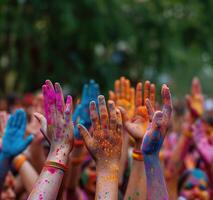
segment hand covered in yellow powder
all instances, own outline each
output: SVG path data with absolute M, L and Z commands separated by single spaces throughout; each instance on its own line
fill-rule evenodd
M 138 83 L 136 87 L 135 106 L 135 113 L 132 120 L 129 118 L 127 113 L 124 108 L 120 108 L 120 109 L 122 113 L 124 124 L 124 126 L 130 134 L 135 140 L 136 144 L 136 148 L 140 148 L 141 143 L 144 135 L 146 131 L 149 120 L 149 116 L 146 105 L 145 104 L 145 100 L 148 99 L 152 106 L 152 108 L 155 108 L 155 86 L 154 84 L 150 84 L 150 81 L 146 81 L 144 85 L 144 94 L 142 98 L 142 83 Z
M 114 84 L 114 92 L 112 91 L 109 92 L 109 98 L 115 102 L 116 106 L 121 107 L 122 107 L 127 111 L 127 115 L 131 120 L 134 115 L 135 109 L 135 92 L 134 88 L 131 88 L 130 81 L 124 77 L 121 77 L 120 80 L 116 80 Z

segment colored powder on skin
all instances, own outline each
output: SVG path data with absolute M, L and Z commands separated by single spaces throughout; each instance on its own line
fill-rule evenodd
M 56 173 L 56 169 L 48 167 L 47 166 L 47 170 L 52 174 Z

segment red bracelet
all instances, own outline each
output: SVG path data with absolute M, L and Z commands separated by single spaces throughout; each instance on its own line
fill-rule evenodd
M 84 141 L 82 140 L 74 140 L 74 146 L 79 147 L 84 145 Z
M 68 169 L 69 168 L 65 165 L 57 162 L 51 161 L 47 161 L 45 165 L 45 167 L 51 167 L 55 168 L 60 169 L 63 171 L 67 171 Z

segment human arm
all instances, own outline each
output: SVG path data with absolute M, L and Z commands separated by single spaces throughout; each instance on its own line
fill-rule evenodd
M 93 131 L 91 135 L 86 129 L 86 128 L 79 124 L 79 130 L 85 142 L 86 147 L 92 156 L 96 163 L 97 180 L 96 185 L 96 195 L 95 199 L 103 199 L 118 200 L 118 175 L 120 158 L 121 154 L 122 140 L 121 133 L 122 135 L 122 120 L 120 110 L 116 109 L 113 101 L 108 102 L 109 113 L 108 113 L 105 101 L 104 96 L 100 95 L 98 98 L 98 102 L 100 117 L 99 121 L 99 116 L 97 111 L 95 102 L 93 100 L 90 104 L 90 115 Z
M 68 96 L 65 105 L 62 90 L 59 84 L 55 82 L 55 88 L 52 84 L 48 79 L 42 87 L 43 97 L 44 95 L 45 118 L 40 113 L 35 114 L 41 123 L 42 131 L 49 142 L 51 144 L 49 153 L 44 167 L 29 197 L 28 198 L 29 200 L 34 199 L 46 199 L 44 200 L 52 199 L 50 200 L 56 199 L 64 174 L 68 160 L 68 157 L 73 145 L 73 127 L 71 119 L 72 109 L 72 97 Z
M 168 127 L 171 116 L 172 108 L 172 103 L 171 96 L 169 88 L 163 84 L 161 92 L 163 103 L 163 107 L 162 111 L 154 111 L 150 102 L 147 98 L 146 104 L 149 115 L 150 121 L 148 127 L 144 136 L 141 148 L 144 159 L 145 169 L 146 173 L 147 191 L 147 199 L 150 200 L 163 200 L 161 199 L 167 200 L 169 199 L 167 190 L 163 173 L 162 169 L 160 165 L 159 152 L 162 146 Z
M 4 135 L 3 134 L 2 149 L 0 153 L 0 191 L 1 191 L 5 178 L 11 166 L 13 158 L 19 154 L 24 151 L 31 142 L 34 136 L 30 135 L 26 138 L 24 138 L 24 134 L 26 129 L 26 113 L 22 110 L 18 110 L 13 114 L 11 115 L 7 123 Z
M 125 110 L 121 108 L 125 128 L 135 140 L 135 144 L 133 152 L 133 158 L 131 171 L 127 188 L 124 199 L 134 198 L 135 199 L 146 199 L 146 182 L 145 169 L 143 159 L 143 157 L 140 150 L 142 141 L 149 121 L 149 118 L 147 110 L 145 105 L 145 101 L 147 98 L 149 99 L 154 109 L 155 105 L 155 85 L 150 83 L 149 81 L 146 81 L 144 85 L 144 94 L 142 99 L 142 83 L 138 83 L 136 87 L 135 106 L 135 114 L 132 121 L 129 119 L 127 114 Z
M 115 104 L 117 107 L 121 107 L 125 109 L 129 119 L 132 119 L 133 115 L 134 117 L 135 107 L 135 90 L 131 86 L 130 80 L 125 78 L 126 77 L 122 77 L 114 82 L 114 91 L 109 91 L 109 99 L 115 102 Z M 125 129 L 124 130 L 122 135 L 123 139 L 121 155 L 119 171 L 119 185 L 121 185 L 123 181 L 123 177 L 126 165 L 128 158 L 129 141 L 130 139 L 129 135 Z

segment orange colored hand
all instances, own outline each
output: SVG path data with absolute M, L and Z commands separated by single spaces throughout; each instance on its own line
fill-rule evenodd
M 186 98 L 188 107 L 192 116 L 196 118 L 201 116 L 203 114 L 204 108 L 204 97 L 203 97 L 201 85 L 199 80 L 196 76 L 195 78 L 193 78 L 191 89 L 191 95 L 187 95 L 187 97 Z
M 146 81 L 144 85 L 144 94 L 142 99 L 142 83 L 138 83 L 136 87 L 136 93 L 135 100 L 136 98 L 135 105 L 135 113 L 132 120 L 128 117 L 128 115 L 124 109 L 122 108 L 120 108 L 123 116 L 124 124 L 124 125 L 127 130 L 139 145 L 140 145 L 144 135 L 146 131 L 149 120 L 149 116 L 148 111 L 145 104 L 145 100 L 148 99 L 149 99 L 150 102 L 153 109 L 154 109 L 155 105 L 155 85 L 150 83 L 149 81 Z
M 120 111 L 115 106 L 114 102 L 109 100 L 108 105 L 109 113 L 107 109 L 104 96 L 100 95 L 98 98 L 98 104 L 100 116 L 100 121 L 99 119 L 99 115 L 97 111 L 96 105 L 93 100 L 90 104 L 90 117 L 92 124 L 92 133 L 91 135 L 83 125 L 79 125 L 78 127 L 81 134 L 88 150 L 93 157 L 96 162 L 97 166 L 103 166 L 101 167 L 111 166 L 111 164 L 118 164 L 120 159 L 121 154 L 122 140 L 122 120 Z
M 114 92 L 112 91 L 109 92 L 109 99 L 114 101 L 117 107 L 123 107 L 127 112 L 129 118 L 132 119 L 133 115 L 134 117 L 135 107 L 135 92 L 134 88 L 131 88 L 130 81 L 124 77 L 121 77 L 120 80 L 116 80 L 114 86 Z

